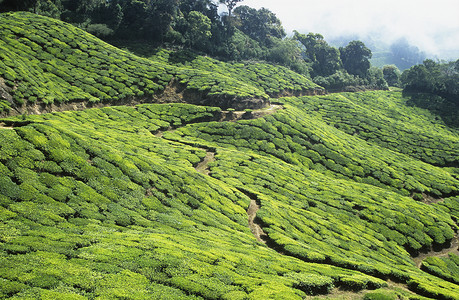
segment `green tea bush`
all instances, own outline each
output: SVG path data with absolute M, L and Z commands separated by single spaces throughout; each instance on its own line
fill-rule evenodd
M 293 287 L 297 288 L 305 292 L 310 295 L 323 294 L 327 294 L 333 289 L 334 285 L 334 280 L 330 277 L 313 274 L 292 273 L 288 273 L 284 276 L 293 280 Z
M 453 253 L 451 253 L 446 257 L 441 258 L 437 257 L 429 257 L 425 259 L 422 263 L 422 268 L 428 272 L 434 275 L 457 284 L 459 283 L 459 256 Z
M 208 142 L 230 144 L 240 148 L 246 148 L 261 154 L 266 153 L 290 163 L 322 171 L 326 170 L 338 178 L 356 179 L 360 182 L 396 191 L 404 195 L 423 192 L 436 197 L 458 193 L 459 187 L 459 181 L 449 173 L 439 168 L 418 161 L 406 155 L 401 155 L 364 141 L 341 131 L 333 126 L 329 126 L 315 116 L 313 112 L 309 115 L 304 113 L 303 103 L 307 98 L 300 102 L 295 98 L 285 99 L 293 106 L 272 116 L 251 121 L 236 123 L 225 123 L 199 124 L 188 130 L 187 134 L 204 139 Z
M 302 107 L 314 112 L 329 124 L 349 134 L 355 135 L 367 141 L 389 149 L 402 153 L 431 164 L 441 166 L 456 165 L 459 155 L 456 148 L 459 141 L 453 131 L 438 122 L 436 116 L 426 111 L 406 105 L 410 102 L 410 97 L 403 97 L 400 92 L 388 92 L 374 91 L 376 92 L 352 93 L 344 93 L 325 96 L 302 98 Z M 447 188 L 442 188 L 447 192 Z

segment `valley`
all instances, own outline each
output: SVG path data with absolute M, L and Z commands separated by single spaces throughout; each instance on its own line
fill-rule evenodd
M 261 62 L 223 62 L 210 57 L 159 48 L 151 58 L 143 58 L 110 45 L 69 24 L 28 12 L 0 14 L 0 78 L 3 85 L 0 103 L 0 299 L 459 299 L 459 263 L 457 234 L 459 229 L 459 131 L 431 111 L 410 105 L 412 97 L 399 89 L 330 93 L 307 77 L 282 66 Z

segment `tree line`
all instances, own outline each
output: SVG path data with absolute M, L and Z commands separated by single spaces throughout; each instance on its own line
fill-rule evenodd
M 370 68 L 371 51 L 360 41 L 353 41 L 348 46 L 338 49 L 329 45 L 320 34 L 312 34 L 304 35 L 296 32 L 293 37 L 287 37 L 285 30 L 276 15 L 266 8 L 256 9 L 243 5 L 236 6 L 243 0 L 150 0 L 29 0 L 23 1 L 3 0 L 0 4 L 0 11 L 26 10 L 60 19 L 75 25 L 105 40 L 142 40 L 157 46 L 177 46 L 202 52 L 224 60 L 263 60 L 286 66 L 301 74 L 309 76 L 328 89 L 341 89 L 350 85 L 362 85 L 383 88 L 387 86 L 384 80 L 381 70 Z M 226 5 L 227 13 L 219 14 L 218 9 L 220 4 Z
M 459 105 L 459 59 L 454 62 L 436 62 L 430 59 L 426 59 L 422 64 L 416 65 L 403 72 L 401 79 L 407 92 L 419 92 L 435 94 L 442 97 L 455 102 Z
M 316 83 L 330 90 L 345 90 L 349 87 L 361 86 L 365 88 L 384 89 L 390 86 L 405 86 L 409 90 L 429 91 L 446 95 L 457 95 L 457 78 L 454 74 L 454 64 L 438 64 L 430 60 L 423 64 L 407 70 L 404 77 L 396 66 L 390 65 L 382 68 L 371 67 L 370 60 L 373 52 L 361 41 L 357 40 L 349 42 L 348 46 L 336 48 L 328 44 L 322 35 L 315 33 L 305 34 L 295 31 L 293 36 L 288 37 L 280 21 L 275 14 L 266 8 L 256 9 L 242 4 L 243 0 L 61 0 L 0 0 L 0 12 L 20 10 L 28 10 L 39 14 L 57 18 L 77 26 L 107 41 L 126 41 L 139 40 L 154 46 L 178 47 L 200 52 L 224 60 L 263 60 L 288 67 L 293 70 L 309 77 Z M 219 5 L 225 5 L 228 12 L 219 14 Z

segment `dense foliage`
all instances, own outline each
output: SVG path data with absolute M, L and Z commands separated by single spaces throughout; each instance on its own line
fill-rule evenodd
M 459 130 L 448 126 L 432 112 L 411 106 L 414 98 L 399 92 L 382 91 L 303 96 L 323 92 L 322 88 L 287 68 L 254 62 L 223 62 L 188 51 L 157 50 L 150 58 L 141 58 L 116 48 L 75 27 L 50 18 L 24 12 L 0 14 L 0 109 L 6 110 L 70 103 L 123 103 L 130 98 L 139 102 L 183 96 L 173 101 L 197 102 L 213 95 L 222 107 L 200 106 L 182 103 L 130 105 L 0 118 L 0 299 L 303 299 L 309 296 L 361 291 L 364 299 L 459 299 L 457 255 L 426 258 L 419 269 L 413 258 L 422 252 L 448 248 L 457 238 L 459 214 Z M 338 49 L 330 47 L 319 35 L 310 35 L 304 40 L 311 43 L 310 61 L 319 73 L 324 53 L 337 59 L 327 75 L 314 77 L 327 83 L 376 82 L 385 75 L 381 70 L 367 68 L 365 78 L 347 73 L 353 67 L 365 65 L 369 55 L 361 43 L 353 43 L 348 47 L 361 49 L 360 61 L 346 55 L 346 67 Z M 289 95 L 276 100 L 276 106 L 257 110 L 233 111 L 239 101 Z M 205 40 L 209 27 L 199 25 L 213 19 L 200 11 L 183 17 L 199 31 L 183 31 Z M 266 33 L 282 35 L 278 22 L 267 12 L 249 10 L 245 13 L 271 19 Z M 193 6 L 207 1 L 157 1 L 150 1 L 166 10 L 178 4 Z M 280 54 L 294 40 L 271 39 Z M 225 30 L 243 34 L 236 22 L 227 22 Z M 149 11 L 166 25 L 171 15 Z M 263 233 L 259 241 L 250 223 L 250 217 Z M 263 39 L 254 34 L 249 38 L 260 46 Z M 45 1 L 28 1 L 38 10 Z M 141 9 L 144 1 L 125 1 Z M 234 114 L 246 120 L 228 122 Z M 240 0 L 223 1 L 229 8 Z M 232 18 L 242 12 L 231 8 Z M 77 6 L 94 1 L 74 1 Z
M 425 60 L 422 64 L 416 65 L 402 73 L 402 81 L 406 91 L 430 93 L 449 98 L 459 104 L 459 61 L 444 63 L 438 63 L 431 60 Z
M 424 121 L 433 119 L 429 116 L 422 118 L 417 113 L 415 118 L 410 117 L 415 110 L 403 111 L 404 107 L 399 93 L 392 94 L 380 93 L 364 93 L 359 96 L 353 94 L 285 99 L 285 104 L 289 109 L 266 118 L 246 123 L 218 123 L 197 125 L 183 129 L 186 136 L 194 136 L 212 142 L 223 143 L 230 147 L 240 147 L 249 149 L 258 153 L 266 153 L 292 164 L 314 169 L 334 177 L 345 178 L 390 189 L 402 194 L 425 193 L 436 196 L 457 194 L 459 190 L 459 181 L 446 171 L 418 161 L 420 159 L 440 165 L 457 166 L 458 158 L 457 146 L 459 142 L 457 135 L 446 128 L 432 124 L 427 130 Z M 390 102 L 392 109 L 384 115 L 384 107 L 377 115 L 370 110 L 371 104 L 383 100 L 387 102 L 379 104 L 382 108 Z M 405 137 L 395 140 L 395 136 L 403 131 Z M 330 124 L 325 126 L 321 116 L 321 112 Z M 439 137 L 442 141 L 438 151 L 435 147 Z M 400 115 L 393 116 L 396 109 L 400 110 Z M 418 125 L 409 124 L 414 118 Z M 386 148 L 395 150 L 399 152 L 386 151 Z M 400 125 L 392 127 L 392 123 Z M 405 151 L 408 155 L 400 154 Z M 329 103 L 331 97 L 333 105 Z M 309 111 L 305 116 L 304 111 Z
M 454 283 L 459 284 L 459 256 L 451 252 L 447 257 L 440 258 L 436 257 L 429 257 L 423 261 L 423 267 L 426 271 L 446 280 L 450 281 Z
M 430 60 L 425 60 L 423 64 L 416 65 L 407 70 L 402 73 L 401 80 L 405 92 L 411 94 L 413 99 L 412 104 L 432 111 L 441 117 L 448 124 L 452 126 L 459 127 L 459 119 L 457 115 L 459 111 L 459 60 L 453 62 L 441 63 Z
M 329 45 L 324 39 L 323 35 L 310 33 L 306 35 L 295 31 L 295 38 L 304 48 L 304 52 L 305 60 L 310 63 L 312 70 L 311 75 L 316 83 L 330 90 L 342 91 L 350 87 L 354 87 L 358 86 L 367 89 L 387 89 L 388 86 L 383 74 L 380 69 L 372 68 L 369 61 L 372 55 L 371 50 L 366 47 L 362 41 L 351 41 L 347 46 L 338 48 Z

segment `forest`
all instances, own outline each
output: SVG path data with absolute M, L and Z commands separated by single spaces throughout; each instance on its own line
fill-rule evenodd
M 459 299 L 459 184 L 458 63 L 427 60 L 401 73 L 395 65 L 377 69 L 368 63 L 372 52 L 359 40 L 339 48 L 331 47 L 319 33 L 297 33 L 287 38 L 279 20 L 266 9 L 254 10 L 239 1 L 225 1 L 229 14 L 219 17 L 213 1 L 2 1 L 0 7 L 0 44 L 0 299 Z M 127 34 L 135 27 L 138 37 Z

